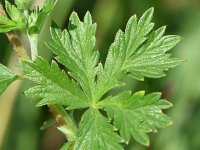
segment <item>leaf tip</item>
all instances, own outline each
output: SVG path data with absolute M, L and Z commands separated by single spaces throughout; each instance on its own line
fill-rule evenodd
M 92 16 L 90 12 L 88 11 L 87 11 L 84 17 L 84 23 L 88 24 L 89 25 L 93 24 L 92 23 Z
M 161 29 L 166 30 L 167 26 L 168 25 L 165 25 L 161 27 L 163 28 Z
M 184 39 L 182 36 L 178 36 L 177 34 L 176 38 L 177 44 Z
M 150 7 L 147 11 L 151 12 L 149 13 L 154 13 L 154 7 Z
M 173 125 L 173 121 L 171 119 L 168 123 L 167 125 L 166 123 L 166 126 L 170 126 Z
M 152 17 L 154 13 L 154 7 L 150 7 L 144 14 L 146 15 L 147 14 Z
M 137 92 L 133 95 L 137 95 L 135 94 L 142 96 L 146 95 L 145 94 L 145 91 L 143 90 L 138 92 Z
M 129 141 L 124 139 L 123 140 L 122 138 L 121 143 L 124 143 L 128 145 L 129 143 Z
M 91 14 L 90 11 L 87 11 L 85 15 L 85 17 L 87 17 L 91 18 Z
M 119 130 L 115 127 L 113 127 L 113 131 L 115 131 L 115 132 Z
M 72 11 L 71 16 L 76 15 L 78 14 L 74 11 Z
M 42 101 L 39 101 L 36 105 L 36 107 L 40 107 L 45 105 L 45 103 L 44 105 Z
M 171 102 L 167 101 L 168 102 L 168 106 L 169 108 L 173 107 L 173 104 Z
M 78 14 L 74 11 L 73 11 L 70 16 L 70 20 L 72 20 L 72 18 L 78 18 L 79 20 Z
M 143 143 L 145 146 L 150 147 L 150 143 L 149 139 Z

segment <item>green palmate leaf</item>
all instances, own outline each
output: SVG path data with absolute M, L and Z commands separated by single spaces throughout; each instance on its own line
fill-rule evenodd
M 153 7 L 145 12 L 138 22 L 136 15 L 130 18 L 128 22 L 124 34 L 120 29 L 117 34 L 114 42 L 110 47 L 104 68 L 101 67 L 102 65 L 98 68 L 99 71 L 97 85 L 97 99 L 99 99 L 107 92 L 111 89 L 123 85 L 121 82 L 119 82 L 124 75 L 129 74 L 136 79 L 143 80 L 144 77 L 158 78 L 164 76 L 164 71 L 175 66 L 179 64 L 183 60 L 172 58 L 170 54 L 165 53 L 172 48 L 180 41 L 180 37 L 175 35 L 163 36 L 166 27 L 162 27 L 155 31 L 152 30 L 154 25 L 151 21 L 153 14 Z
M 96 24 L 93 24 L 91 16 L 89 12 L 86 13 L 82 22 L 74 11 L 70 16 L 68 30 L 62 30 L 51 27 L 51 33 L 52 41 L 46 44 L 56 56 L 56 60 L 70 70 L 66 73 L 59 69 L 58 65 L 54 62 L 50 65 L 41 57 L 37 57 L 34 62 L 26 61 L 22 61 L 22 69 L 28 79 L 36 83 L 36 85 L 25 92 L 26 96 L 39 100 L 38 105 L 55 104 L 66 105 L 70 109 L 88 108 L 82 117 L 79 127 L 76 132 L 76 138 L 74 138 L 63 148 L 78 150 L 91 150 L 95 149 L 102 150 L 112 150 L 124 149 L 119 145 L 123 140 L 118 136 L 118 132 L 127 144 L 131 137 L 145 145 L 149 145 L 149 139 L 147 133 L 152 132 L 156 132 L 158 128 L 164 127 L 172 123 L 171 119 L 162 113 L 162 109 L 166 109 L 172 106 L 169 102 L 160 99 L 160 93 L 153 93 L 145 96 L 143 91 L 133 94 L 129 92 L 124 92 L 114 96 L 108 97 L 102 100 L 102 97 L 109 91 L 114 88 L 125 85 L 121 81 L 125 75 L 130 75 L 136 79 L 141 80 L 145 77 L 156 78 L 164 76 L 164 71 L 179 64 L 181 60 L 172 57 L 167 52 L 177 44 L 180 40 L 180 36 L 170 35 L 164 36 L 165 26 L 153 31 L 154 23 L 151 22 L 153 14 L 153 9 L 151 8 L 144 13 L 138 21 L 136 16 L 131 17 L 126 27 L 125 32 L 119 30 L 116 35 L 115 40 L 110 47 L 104 66 L 99 60 L 99 53 L 95 48 L 95 41 Z M 58 128 L 67 135 L 71 134 L 67 128 Z M 103 109 L 108 114 L 109 120 L 104 116 Z M 114 125 L 120 131 L 114 133 Z M 112 123 L 108 122 L 112 119 Z
M 92 109 L 87 110 L 83 116 L 83 120 L 77 132 L 77 139 L 74 148 L 74 150 L 120 150 L 124 149 L 120 146 L 121 141 L 122 141 L 120 137 L 114 131 L 114 127 L 110 124 L 108 122 L 107 118 L 106 118 L 97 110 L 95 110 L 91 108 Z
M 14 81 L 16 80 L 18 76 L 14 74 L 6 67 L 1 64 L 0 65 L 0 94 Z
M 99 103 L 99 106 L 105 109 L 108 114 L 109 117 L 114 120 L 114 125 L 119 129 L 121 137 L 125 139 L 124 140 L 128 142 L 132 134 L 133 138 L 142 144 L 147 145 L 149 145 L 149 138 L 146 134 L 146 133 L 153 132 L 157 132 L 157 128 L 162 128 L 172 124 L 172 123 L 171 119 L 164 114 L 162 113 L 162 109 L 166 109 L 172 106 L 171 103 L 168 102 L 164 100 L 160 100 L 160 93 L 155 93 L 149 94 L 145 96 L 143 91 L 142 91 L 131 95 L 131 92 L 124 92 L 116 96 L 107 98 Z
M 84 22 L 81 22 L 78 17 L 76 13 L 73 12 L 70 18 L 69 22 L 69 32 L 66 30 L 62 31 L 59 29 L 51 29 L 51 33 L 53 41 L 54 42 L 49 42 L 47 43 L 48 47 L 52 50 L 53 53 L 57 55 L 56 59 L 62 64 L 66 66 L 69 70 L 69 74 L 80 84 L 83 90 L 87 96 L 90 100 L 93 100 L 94 96 L 93 97 L 94 91 L 94 86 L 95 78 L 96 74 L 95 67 L 97 64 L 99 58 L 99 54 L 98 51 L 95 51 L 95 38 L 96 24 L 92 24 L 92 20 L 91 16 L 89 12 L 87 12 L 84 18 Z
M 65 72 L 60 70 L 57 64 L 54 61 L 50 66 L 47 61 L 40 57 L 37 57 L 35 61 L 34 62 L 28 61 L 22 61 L 21 63 L 21 67 L 24 73 L 25 73 L 25 77 L 37 84 L 36 85 L 25 92 L 25 96 L 39 100 L 40 100 L 37 105 L 39 106 L 49 104 L 58 104 L 65 105 L 77 108 L 83 108 L 88 106 L 88 104 L 86 100 L 85 101 L 85 97 L 79 87 L 74 81 L 69 79 Z

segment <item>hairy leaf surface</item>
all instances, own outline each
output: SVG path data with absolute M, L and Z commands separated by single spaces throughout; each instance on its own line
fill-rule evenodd
M 107 92 L 115 87 L 119 87 L 123 85 L 120 81 L 124 75 L 129 74 L 135 79 L 142 80 L 146 77 L 155 78 L 161 77 L 165 75 L 163 71 L 165 71 L 179 64 L 182 60 L 175 58 L 171 58 L 170 54 L 165 53 L 172 48 L 180 41 L 180 37 L 175 35 L 163 36 L 165 31 L 165 27 L 160 28 L 154 32 L 153 29 L 154 23 L 151 22 L 153 14 L 153 7 L 145 12 L 138 22 L 136 15 L 130 18 L 128 22 L 124 33 L 120 29 L 116 35 L 114 43 L 110 47 L 107 58 L 105 63 L 104 68 L 100 66 L 98 69 L 99 70 L 97 85 L 97 92 L 96 96 L 98 100 Z
M 82 120 L 77 122 L 79 126 L 76 132 L 76 137 L 63 147 L 67 149 L 72 146 L 75 150 L 97 150 L 120 150 L 124 148 L 119 144 L 123 142 L 128 143 L 131 137 L 143 145 L 149 145 L 149 137 L 146 133 L 155 132 L 160 128 L 166 127 L 172 123 L 171 119 L 162 113 L 162 109 L 166 109 L 172 106 L 170 103 L 160 98 L 160 93 L 153 93 L 145 96 L 143 91 L 133 94 L 129 92 L 123 92 L 116 95 L 106 97 L 108 92 L 113 89 L 125 85 L 122 81 L 124 76 L 129 75 L 135 79 L 142 80 L 146 77 L 153 78 L 158 78 L 165 75 L 165 71 L 179 64 L 182 60 L 170 56 L 169 51 L 180 41 L 180 37 L 175 35 L 164 35 L 165 31 L 165 26 L 155 30 L 153 29 L 154 25 L 152 22 L 153 12 L 153 7 L 144 13 L 140 19 L 137 19 L 136 15 L 130 18 L 124 32 L 120 30 L 117 33 L 114 41 L 109 48 L 107 57 L 105 63 L 101 63 L 99 59 L 99 53 L 95 48 L 95 40 L 96 25 L 92 21 L 92 17 L 88 11 L 81 22 L 77 14 L 74 11 L 70 16 L 68 29 L 61 30 L 56 28 L 50 28 L 52 41 L 46 43 L 55 56 L 55 59 L 65 67 L 67 72 L 61 71 L 55 61 L 50 65 L 42 57 L 37 57 L 34 62 L 28 61 L 22 61 L 22 69 L 28 79 L 37 84 L 25 92 L 26 96 L 39 100 L 38 105 L 55 104 L 66 105 L 70 109 L 88 108 L 83 114 Z
M 172 124 L 171 118 L 167 117 L 163 112 L 162 114 L 162 109 L 166 109 L 172 106 L 170 103 L 164 100 L 160 100 L 160 93 L 155 93 L 149 94 L 145 96 L 143 91 L 132 94 L 130 93 L 132 92 L 124 92 L 116 96 L 107 98 L 107 99 L 100 102 L 100 106 L 104 108 L 108 114 L 109 117 L 114 120 L 114 125 L 120 130 L 120 134 L 124 139 L 124 140 L 128 142 L 132 134 L 133 138 L 142 144 L 147 145 L 149 145 L 149 138 L 146 133 L 153 132 L 157 132 L 157 128 L 162 128 Z
M 95 51 L 95 37 L 96 25 L 92 24 L 92 20 L 91 16 L 89 12 L 87 12 L 84 18 L 84 22 L 81 22 L 78 17 L 76 13 L 73 12 L 70 18 L 69 23 L 69 31 L 66 30 L 62 31 L 59 29 L 51 29 L 51 33 L 53 41 L 54 42 L 48 42 L 48 46 L 52 51 L 54 53 L 57 55 L 56 59 L 62 64 L 66 66 L 69 70 L 69 74 L 80 84 L 83 90 L 90 100 L 94 99 L 93 98 L 94 90 L 95 74 L 96 76 L 95 67 L 99 59 L 99 55 L 98 51 Z
M 28 61 L 22 61 L 21 63 L 23 72 L 25 73 L 25 77 L 37 84 L 36 85 L 25 92 L 25 95 L 28 97 L 40 100 L 38 104 L 38 106 L 49 104 L 57 104 L 66 105 L 72 107 L 84 108 L 84 107 L 88 106 L 88 104 L 83 93 L 79 87 L 74 81 L 69 79 L 65 72 L 60 70 L 57 64 L 54 61 L 50 66 L 47 61 L 40 57 L 37 57 L 35 61 L 34 62 Z
M 77 140 L 75 144 L 74 150 L 118 150 L 122 150 L 122 148 L 119 143 L 122 141 L 120 137 L 114 132 L 114 128 L 102 114 L 97 110 L 95 110 L 91 108 L 92 109 L 87 110 L 83 116 L 83 120 L 77 132 Z

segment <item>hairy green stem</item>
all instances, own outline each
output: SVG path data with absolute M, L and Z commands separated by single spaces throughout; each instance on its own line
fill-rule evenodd
M 28 35 L 29 40 L 31 49 L 31 56 L 32 60 L 36 60 L 35 59 L 38 54 L 38 40 L 39 36 L 36 32 L 36 34 Z
M 73 120 L 71 118 L 63 107 L 59 105 L 48 105 L 49 108 L 52 113 L 56 119 L 56 121 L 59 127 L 58 128 L 59 130 L 65 134 L 69 142 L 70 141 L 74 141 L 75 139 L 75 131 L 77 130 L 77 126 Z

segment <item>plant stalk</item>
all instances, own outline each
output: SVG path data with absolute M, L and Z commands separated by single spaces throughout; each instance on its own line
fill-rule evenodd
M 38 40 L 39 36 L 36 32 L 35 34 L 29 35 L 28 36 L 30 44 L 31 52 L 31 59 L 34 60 L 35 60 L 35 59 L 38 54 Z
M 51 112 L 54 116 L 56 119 L 56 121 L 59 127 L 57 128 L 62 129 L 60 128 L 64 129 L 60 131 L 68 131 L 66 132 L 67 133 L 63 132 L 66 136 L 69 142 L 70 141 L 74 141 L 75 139 L 75 132 L 77 129 L 77 125 L 75 123 L 68 114 L 62 106 L 58 105 L 48 105 L 49 108 Z

